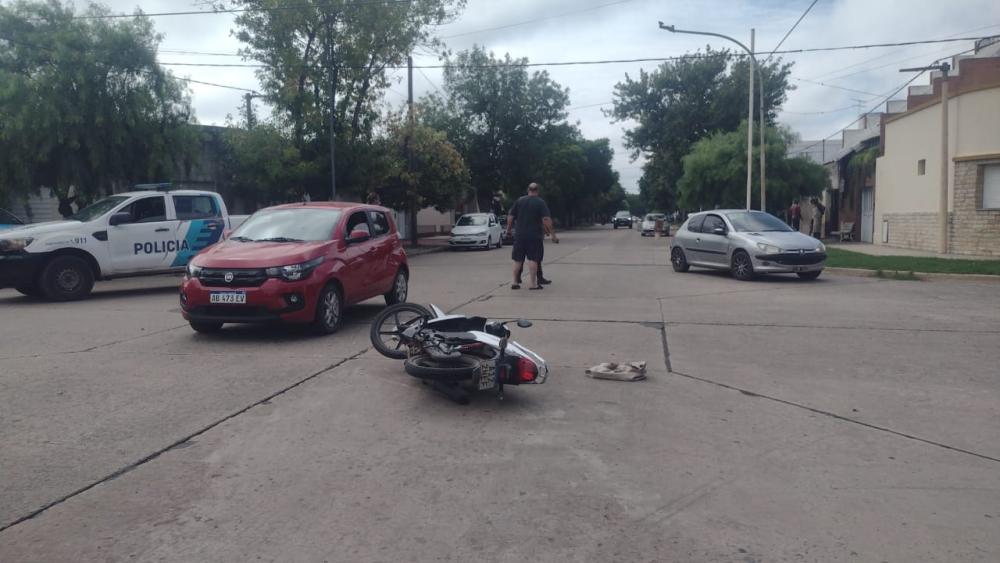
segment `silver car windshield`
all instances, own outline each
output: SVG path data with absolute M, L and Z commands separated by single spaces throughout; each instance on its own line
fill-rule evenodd
M 737 232 L 790 232 L 794 230 L 778 218 L 770 214 L 762 212 L 741 211 L 727 213 L 726 215 Z

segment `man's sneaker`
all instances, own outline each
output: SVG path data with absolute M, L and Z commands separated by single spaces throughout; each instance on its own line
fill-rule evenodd
M 548 285 L 552 283 L 552 281 L 547 279 L 541 278 L 539 278 L 538 283 L 541 285 Z

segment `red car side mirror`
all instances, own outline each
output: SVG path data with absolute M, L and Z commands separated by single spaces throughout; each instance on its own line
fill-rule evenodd
M 347 240 L 347 243 L 354 244 L 367 241 L 372 237 L 369 232 L 362 229 L 357 229 L 352 231 L 350 235 Z

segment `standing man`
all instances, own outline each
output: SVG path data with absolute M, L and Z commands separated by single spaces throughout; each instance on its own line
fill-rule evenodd
M 801 207 L 798 198 L 794 198 L 792 204 L 790 207 L 789 212 L 791 226 L 794 230 L 798 231 L 800 230 L 801 216 Z
M 528 194 L 518 199 L 510 209 L 507 221 L 507 231 L 509 236 L 512 227 L 516 224 L 514 243 L 512 252 L 513 266 L 513 280 L 512 289 L 520 289 L 521 277 L 525 260 L 528 261 L 529 290 L 543 290 L 539 268 L 544 252 L 544 236 L 547 232 L 555 243 L 560 242 L 554 231 L 548 206 L 543 199 L 539 197 L 539 187 L 537 183 L 531 183 L 528 187 Z

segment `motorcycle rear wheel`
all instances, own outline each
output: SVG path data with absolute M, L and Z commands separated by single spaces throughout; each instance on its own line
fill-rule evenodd
M 421 379 L 436 381 L 446 381 L 453 382 L 471 378 L 476 374 L 480 367 L 482 359 L 465 353 L 453 360 L 445 361 L 436 360 L 428 355 L 422 354 L 404 360 L 404 368 L 409 375 Z
M 387 307 L 373 320 L 370 331 L 370 339 L 374 348 L 381 354 L 389 358 L 401 360 L 407 358 L 407 349 L 400 337 L 402 330 L 421 318 L 425 321 L 432 318 L 432 313 L 426 308 L 418 304 L 405 302 Z

